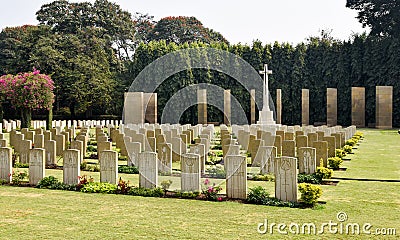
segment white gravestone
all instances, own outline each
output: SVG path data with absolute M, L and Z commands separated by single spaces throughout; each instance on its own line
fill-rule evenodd
M 225 157 L 226 177 L 226 192 L 228 198 L 239 199 L 246 199 L 247 195 L 247 164 L 245 156 L 236 155 L 229 155 Z
M 297 159 L 292 157 L 287 157 L 283 156 L 279 158 L 276 158 L 275 165 L 275 197 L 283 201 L 297 202 Z
M 200 159 L 200 155 L 188 153 L 189 154 L 184 154 L 182 155 L 181 166 L 182 173 L 181 174 L 181 189 L 183 192 L 187 192 L 191 191 L 193 192 L 198 191 L 198 193 L 201 189 L 200 183 L 201 173 Z
M 33 149 L 31 149 L 29 153 L 29 183 L 32 185 L 37 185 L 39 181 L 43 179 L 45 176 L 45 149 L 37 148 Z
M 0 180 L 4 180 L 8 183 L 10 183 L 12 179 L 11 172 L 12 174 L 12 149 L 10 148 L 3 147 L 1 148 L 0 149 Z
M 261 174 L 272 174 L 274 173 L 275 159 L 277 155 L 277 148 L 273 146 L 263 146 L 259 148 L 259 151 L 261 155 L 261 165 L 260 170 Z
M 315 148 L 307 147 L 301 147 L 303 148 L 299 148 L 298 159 L 299 157 L 299 173 L 301 173 L 312 174 L 316 172 L 316 150 Z
M 65 184 L 74 185 L 79 183 L 80 169 L 80 150 L 71 149 L 69 150 L 64 151 L 63 156 L 63 183 Z
M 100 172 L 100 182 L 107 182 L 113 184 L 117 184 L 118 180 L 118 154 L 116 151 L 107 150 L 103 151 L 99 154 Z
M 139 170 L 139 187 L 146 188 L 155 188 L 158 184 L 158 166 L 157 153 L 153 152 L 143 152 L 139 154 L 139 162 L 138 166 Z

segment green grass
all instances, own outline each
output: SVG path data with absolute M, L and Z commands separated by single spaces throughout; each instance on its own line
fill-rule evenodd
M 273 235 L 268 234 L 264 235 L 257 233 L 257 225 L 267 219 L 271 223 L 314 223 L 318 226 L 329 221 L 338 222 L 336 216 L 339 211 L 347 212 L 348 220 L 344 223 L 370 223 L 374 228 L 395 227 L 399 237 L 400 231 L 400 183 L 351 181 L 342 181 L 336 186 L 322 186 L 323 192 L 322 200 L 328 203 L 321 209 L 293 209 L 243 204 L 235 202 L 212 202 L 177 199 L 151 198 L 117 195 L 92 194 L 18 187 L 0 186 L 0 239 L 158 239 L 281 239 L 286 236 L 277 233 L 276 227 Z M 400 179 L 399 167 L 400 163 L 400 135 L 393 131 L 364 130 L 364 139 L 350 161 L 344 162 L 344 166 L 349 168 L 346 172 L 334 172 L 335 177 L 363 178 Z M 368 239 L 372 236 L 363 235 L 357 236 L 335 235 L 327 234 L 317 236 L 297 235 L 290 234 L 285 238 L 296 239 Z M 263 185 L 273 196 L 274 183 L 248 181 L 248 187 Z M 133 185 L 138 185 L 138 175 L 120 174 L 123 179 L 130 180 Z M 58 170 L 46 170 L 46 175 L 52 175 L 61 179 L 62 172 Z M 180 178 L 173 178 L 171 189 L 179 188 Z M 81 173 L 98 179 L 100 173 Z M 377 236 L 373 239 L 383 239 L 383 236 Z M 160 181 L 164 178 L 172 177 L 160 177 Z

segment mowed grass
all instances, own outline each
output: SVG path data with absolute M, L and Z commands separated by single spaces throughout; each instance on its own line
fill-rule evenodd
M 327 226 L 323 235 L 297 235 L 293 234 L 281 235 L 275 226 L 272 234 L 258 234 L 257 225 L 267 219 L 269 223 L 300 224 L 313 223 L 319 228 L 324 223 L 339 223 L 336 216 L 340 210 L 348 215 L 348 220 L 343 223 L 372 224 L 371 232 L 378 228 L 397 228 L 397 238 L 400 234 L 400 183 L 392 182 L 341 181 L 338 186 L 322 186 L 323 192 L 322 200 L 327 202 L 322 209 L 295 209 L 252 205 L 233 202 L 212 202 L 177 199 L 149 198 L 117 195 L 89 194 L 74 192 L 36 189 L 32 188 L 0 186 L 0 239 L 281 239 L 285 238 L 296 239 L 367 239 L 373 237 L 363 234 L 359 235 L 329 234 Z M 400 136 L 394 131 L 363 130 L 365 137 L 350 161 L 343 163 L 349 169 L 345 172 L 335 172 L 333 176 L 359 178 L 400 179 L 399 167 L 400 163 Z M 256 182 L 249 181 L 248 186 L 263 185 L 273 194 L 274 184 L 270 182 Z M 135 186 L 137 183 L 137 175 L 119 174 L 124 179 L 129 179 Z M 46 170 L 47 175 L 61 176 L 61 171 Z M 373 239 L 391 238 L 395 240 L 396 236 L 374 236 Z M 86 173 L 98 180 L 98 173 Z M 178 177 L 174 182 L 180 182 Z

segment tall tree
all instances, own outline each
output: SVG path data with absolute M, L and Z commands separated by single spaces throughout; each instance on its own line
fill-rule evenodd
M 389 36 L 400 37 L 400 1 L 398 0 L 347 0 L 346 7 L 359 11 L 357 19 L 361 22 L 365 28 L 367 26 L 371 28 L 370 34 L 376 36 Z

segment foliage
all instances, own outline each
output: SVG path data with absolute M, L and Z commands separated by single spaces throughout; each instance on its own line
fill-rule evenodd
M 352 139 L 347 140 L 345 143 L 345 145 L 351 146 L 351 147 L 355 146 L 356 142 L 356 140 L 352 138 Z
M 87 152 L 97 152 L 97 147 L 92 145 L 88 145 L 87 148 Z
M 336 170 L 340 168 L 340 166 L 343 162 L 343 160 L 341 158 L 337 157 L 331 157 L 333 158 L 328 158 L 328 163 L 329 167 Z
M 217 165 L 206 165 L 205 173 L 209 176 L 215 178 L 225 178 L 226 176 L 226 172 L 223 165 L 219 164 L 215 164 Z
M 160 184 L 165 194 L 166 194 L 166 193 L 168 189 L 172 183 L 172 181 L 170 180 L 163 180 Z
M 253 175 L 251 180 L 256 181 L 273 181 L 275 180 L 275 176 L 271 174 L 265 174 L 267 175 L 259 174 L 255 174 L 257 175 Z
M 100 182 L 90 182 L 85 184 L 84 184 L 82 188 L 80 188 L 80 191 L 86 193 L 106 193 L 111 194 L 116 193 L 117 189 L 117 185 L 108 183 Z
M 218 197 L 218 193 L 223 190 L 221 186 L 217 186 L 215 183 L 211 184 L 209 180 L 210 179 L 205 179 L 203 183 L 202 192 L 202 193 L 206 198 L 207 200 L 214 201 L 221 201 L 222 199 Z
M 121 173 L 134 174 L 138 174 L 139 172 L 138 168 L 135 166 L 118 166 L 118 172 Z
M 246 201 L 249 203 L 255 204 L 272 206 L 287 207 L 299 207 L 299 204 L 294 202 L 285 202 L 275 198 L 271 197 L 267 190 L 260 186 L 255 186 L 257 187 L 250 188 L 249 191 Z
M 119 181 L 118 182 L 117 189 L 116 193 L 121 194 L 128 194 L 129 191 L 131 187 L 129 185 L 129 181 L 125 181 L 120 177 Z
M 336 149 L 335 152 L 336 157 L 340 158 L 341 159 L 346 156 L 346 152 L 344 150 L 340 149 Z
M 316 173 L 315 173 L 317 178 L 320 179 L 329 179 L 331 178 L 333 174 L 333 170 L 328 168 L 326 168 L 322 166 L 318 167 L 317 168 Z
M 160 188 L 154 188 L 150 189 L 137 187 L 131 187 L 127 194 L 136 196 L 151 197 L 161 197 L 164 195 L 164 191 Z
M 317 184 L 321 184 L 323 178 L 323 174 L 316 174 L 318 173 L 309 174 L 299 173 L 298 176 L 298 183 L 306 183 Z
M 193 199 L 197 198 L 200 194 L 201 193 L 196 191 L 194 192 L 190 192 L 192 191 L 187 192 L 181 191 L 177 191 L 179 192 L 176 192 L 174 196 L 179 198 L 188 199 Z
M 29 163 L 23 163 L 15 162 L 14 167 L 15 168 L 29 168 Z
M 209 151 L 207 161 L 206 159 L 206 164 L 213 165 L 214 165 L 221 162 L 221 159 L 217 157 L 216 153 L 213 151 Z
M 59 181 L 56 177 L 52 176 L 47 176 L 40 180 L 36 186 L 36 188 L 56 189 L 63 189 L 63 183 Z
M 371 28 L 370 34 L 376 36 L 386 36 L 400 37 L 400 18 L 399 14 L 400 6 L 400 2 L 396 0 L 383 1 L 379 0 L 347 0 L 346 7 L 359 11 L 357 17 L 360 23 L 362 23 L 363 27 L 367 26 Z
M 20 172 L 11 171 L 13 172 L 8 175 L 11 175 L 12 179 L 12 184 L 15 185 L 21 185 L 21 183 L 29 179 L 29 175 L 28 175 L 27 171 L 18 171 Z
M 301 193 L 301 197 L 300 199 L 305 203 L 310 206 L 314 206 L 317 202 L 319 197 L 320 198 L 322 194 L 322 188 L 319 186 L 314 185 L 307 183 L 300 183 L 298 186 L 298 188 Z
M 80 169 L 83 171 L 95 172 L 99 172 L 100 170 L 100 165 L 98 164 L 89 164 L 85 161 L 83 161 L 80 166 Z
M 352 146 L 346 145 L 343 147 L 343 150 L 347 153 L 352 153 Z

